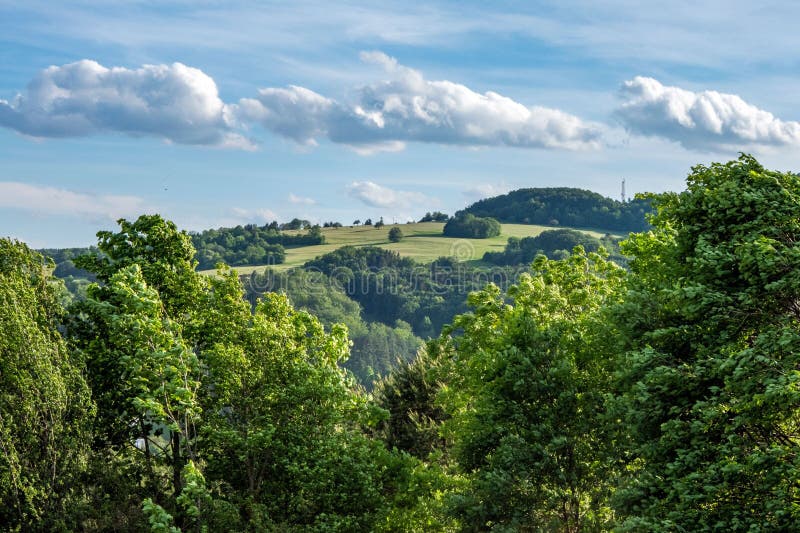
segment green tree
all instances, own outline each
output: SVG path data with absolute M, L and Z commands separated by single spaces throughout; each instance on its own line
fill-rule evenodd
M 398 227 L 395 226 L 390 229 L 388 233 L 388 238 L 390 242 L 400 242 L 404 236 L 402 230 Z
M 89 390 L 81 374 L 81 364 L 71 356 L 57 329 L 62 310 L 57 300 L 56 284 L 45 275 L 48 268 L 42 257 L 21 243 L 0 238 L 0 369 L 0 521 L 5 529 L 31 531 L 73 530 L 79 527 L 74 521 L 79 514 L 83 477 L 88 457 L 92 408 Z
M 372 415 L 364 397 L 352 391 L 345 374 L 336 363 L 347 358 L 349 346 L 345 327 L 336 324 L 328 334 L 320 322 L 308 313 L 295 311 L 284 294 L 267 293 L 235 340 L 218 344 L 206 354 L 213 403 L 206 412 L 208 423 L 203 430 L 204 453 L 208 461 L 206 476 L 213 483 L 223 483 L 231 489 L 233 503 L 242 509 L 242 514 L 254 528 L 366 531 L 383 501 L 380 492 L 380 448 L 366 438 L 360 428 Z
M 453 442 L 453 457 L 469 478 L 468 489 L 453 497 L 453 509 L 468 531 L 495 531 L 544 530 L 573 531 L 608 528 L 611 514 L 606 501 L 610 491 L 609 476 L 613 464 L 603 456 L 610 447 L 602 420 L 605 393 L 609 390 L 611 360 L 604 307 L 620 299 L 624 270 L 595 253 L 586 254 L 579 246 L 566 261 L 551 261 L 540 255 L 533 264 L 533 273 L 522 275 L 517 285 L 510 287 L 506 295 L 493 285 L 468 297 L 474 312 L 458 316 L 437 343 L 441 355 L 451 362 L 440 379 L 445 383 L 439 395 L 449 419 L 444 422 L 445 435 Z
M 728 163 L 693 167 L 685 192 L 654 196 L 657 213 L 652 219 L 653 231 L 632 236 L 623 250 L 631 256 L 632 282 L 627 303 L 620 310 L 618 322 L 629 344 L 620 364 L 619 418 L 629 431 L 619 442 L 630 443 L 628 476 L 622 479 L 616 506 L 624 517 L 623 529 L 641 531 L 788 531 L 800 529 L 800 429 L 797 416 L 800 408 L 800 268 L 800 179 L 796 174 L 767 171 L 754 158 L 745 155 Z
M 137 445 L 144 453 L 154 497 L 159 499 L 163 491 L 152 463 L 158 460 L 166 462 L 171 472 L 172 493 L 176 499 L 183 489 L 182 471 L 187 461 L 196 458 L 194 442 L 196 434 L 195 427 L 201 412 L 198 396 L 200 384 L 200 364 L 197 356 L 181 338 L 179 326 L 163 314 L 163 305 L 157 292 L 146 284 L 137 263 L 112 274 L 104 291 L 92 290 L 87 304 L 96 308 L 96 313 L 107 324 L 109 357 L 117 360 L 126 383 L 125 423 L 140 430 Z
M 469 213 L 464 214 L 462 213 L 448 220 L 443 229 L 443 235 L 450 237 L 473 238 L 488 238 L 498 236 L 501 231 L 501 225 L 496 219 L 488 217 L 477 217 Z

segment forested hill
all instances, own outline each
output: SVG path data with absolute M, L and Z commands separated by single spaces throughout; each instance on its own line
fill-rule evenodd
M 557 188 L 531 188 L 519 189 L 500 196 L 480 200 L 456 214 L 471 214 L 477 217 L 491 217 L 506 223 L 539 224 L 599 228 L 624 232 L 638 232 L 648 229 L 649 225 L 644 218 L 651 210 L 649 201 L 636 199 L 625 203 L 605 197 L 597 193 L 582 189 L 559 187 Z

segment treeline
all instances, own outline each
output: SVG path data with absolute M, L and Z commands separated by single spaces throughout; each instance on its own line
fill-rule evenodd
M 285 247 L 322 244 L 326 241 L 319 226 L 310 226 L 307 221 L 296 219 L 280 226 L 275 222 L 262 226 L 251 224 L 229 228 L 212 229 L 190 235 L 196 249 L 199 268 L 205 270 L 215 268 L 219 262 L 232 266 L 274 264 L 284 263 L 285 257 Z M 286 233 L 281 230 L 299 230 L 307 227 L 306 233 Z
M 503 252 L 486 252 L 483 257 L 483 261 L 499 265 L 531 264 L 538 255 L 544 255 L 551 259 L 565 259 L 576 246 L 582 246 L 586 252 L 597 252 L 602 247 L 609 254 L 609 258 L 618 264 L 625 266 L 626 260 L 621 254 L 619 248 L 619 239 L 606 234 L 601 239 L 580 231 L 569 229 L 557 229 L 553 230 L 547 230 L 536 236 L 519 238 L 510 236 Z
M 587 190 L 562 187 L 560 188 L 529 188 L 516 190 L 500 196 L 480 200 L 461 211 L 457 212 L 455 216 L 469 214 L 479 217 L 492 217 L 502 222 L 509 223 L 555 225 L 590 228 L 600 228 L 611 231 L 630 232 L 645 231 L 648 227 L 645 216 L 653 210 L 648 199 L 636 199 L 622 203 Z
M 798 432 L 800 347 L 800 175 L 768 171 L 745 154 L 732 163 L 693 167 L 685 192 L 650 196 L 655 211 L 650 231 L 632 235 L 622 245 L 629 271 L 579 246 L 561 261 L 538 256 L 525 274 L 505 289 L 490 284 L 468 296 L 469 311 L 457 316 L 410 361 L 402 363 L 368 395 L 336 364 L 349 356 L 346 326 L 324 327 L 315 316 L 293 309 L 286 296 L 267 291 L 252 309 L 237 275 L 223 269 L 216 278 L 195 273 L 190 238 L 159 217 L 147 216 L 100 235 L 100 254 L 75 261 L 98 278 L 85 299 L 61 308 L 58 282 L 48 277 L 42 258 L 18 243 L 0 239 L 0 521 L 6 529 L 30 531 L 458 531 L 796 531 L 800 529 Z M 345 252 L 353 277 L 334 269 L 332 260 L 316 262 L 317 276 L 341 275 L 343 284 L 372 264 L 388 265 L 403 260 L 370 252 L 364 257 Z

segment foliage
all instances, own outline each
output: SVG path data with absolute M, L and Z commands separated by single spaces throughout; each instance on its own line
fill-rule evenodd
M 286 530 L 299 526 L 320 530 L 326 524 L 349 524 L 348 530 L 363 529 L 380 503 L 376 463 L 372 446 L 357 426 L 370 414 L 363 398 L 351 391 L 337 362 L 347 356 L 348 346 L 345 328 L 337 324 L 327 334 L 317 319 L 306 313 L 293 311 L 285 295 L 267 293 L 258 305 L 255 314 L 236 339 L 217 346 L 205 356 L 214 393 L 207 414 L 209 422 L 204 432 L 204 451 L 210 461 L 205 474 L 211 482 L 224 482 L 236 495 L 245 515 L 257 512 L 274 527 Z M 261 511 L 251 507 L 257 501 Z
M 388 238 L 390 242 L 400 242 L 404 236 L 402 231 L 399 227 L 395 226 L 389 230 L 388 234 Z
M 493 285 L 468 297 L 474 312 L 457 317 L 437 344 L 449 363 L 440 397 L 449 419 L 444 422 L 445 434 L 454 442 L 453 455 L 459 466 L 469 477 L 469 487 L 452 499 L 453 509 L 470 531 L 494 530 L 507 531 L 542 529 L 564 531 L 596 530 L 609 526 L 610 512 L 605 501 L 611 489 L 608 481 L 611 462 L 604 459 L 609 439 L 601 423 L 605 394 L 609 389 L 611 356 L 605 345 L 608 334 L 603 309 L 620 298 L 624 270 L 594 253 L 586 254 L 579 246 L 567 260 L 551 261 L 540 255 L 533 264 L 533 273 L 523 275 L 505 296 Z
M 447 222 L 450 217 L 446 214 L 442 212 L 438 211 L 434 211 L 433 213 L 427 212 L 418 222 Z
M 477 238 L 483 239 L 493 237 L 500 235 L 501 227 L 500 223 L 496 219 L 489 217 L 477 217 L 469 213 L 461 213 L 448 220 L 443 229 L 443 235 L 448 237 Z
M 622 525 L 627 530 L 758 531 L 788 531 L 800 528 L 798 430 L 800 347 L 800 217 L 800 179 L 796 174 L 767 171 L 751 157 L 743 155 L 736 162 L 693 167 L 685 193 L 654 196 L 654 231 L 632 237 L 623 249 L 631 255 L 634 277 L 628 301 L 619 313 L 629 348 L 620 361 L 619 415 L 629 432 L 620 442 L 629 442 L 630 468 L 618 496 L 618 509 L 626 518 Z
M 82 494 L 80 485 L 87 465 L 88 450 L 84 443 L 88 439 L 93 408 L 88 387 L 81 374 L 81 362 L 71 355 L 57 330 L 62 310 L 57 299 L 56 284 L 45 274 L 48 265 L 41 256 L 19 242 L 0 239 L 0 408 L 0 523 L 9 530 L 61 530 L 78 528 L 75 519 Z
M 392 251 L 376 247 L 358 247 L 346 246 L 308 262 L 303 267 L 308 270 L 322 273 L 339 286 L 350 297 L 362 306 L 365 319 L 379 321 L 391 326 L 399 320 L 409 323 L 417 336 L 424 337 L 433 336 L 458 313 L 466 311 L 465 295 L 471 291 L 481 289 L 488 281 L 494 281 L 504 288 L 513 281 L 517 273 L 514 269 L 497 268 L 487 271 L 483 268 L 441 257 L 431 265 L 421 265 Z
M 444 450 L 446 444 L 439 434 L 440 424 L 445 418 L 444 411 L 434 402 L 440 388 L 434 377 L 435 371 L 433 367 L 443 363 L 429 355 L 428 350 L 432 349 L 433 343 L 429 343 L 425 349 L 420 351 L 416 359 L 399 363 L 392 373 L 377 383 L 374 394 L 377 404 L 389 413 L 389 417 L 378 424 L 378 433 L 390 449 L 397 449 L 412 455 L 422 460 L 427 459 L 432 452 Z
M 456 217 L 465 214 L 471 214 L 477 217 L 493 217 L 505 223 L 537 224 L 600 228 L 625 232 L 642 231 L 647 229 L 646 215 L 651 212 L 648 199 L 638 199 L 623 203 L 586 190 L 562 187 L 560 188 L 531 188 L 515 190 L 504 195 L 480 200 L 463 210 L 456 213 Z
M 582 246 L 586 251 L 595 252 L 599 250 L 601 246 L 611 253 L 611 258 L 619 264 L 625 264 L 624 258 L 619 254 L 619 248 L 616 240 L 610 236 L 599 239 L 586 233 L 570 229 L 546 230 L 536 237 L 525 237 L 521 239 L 514 237 L 509 238 L 504 252 L 486 252 L 482 260 L 495 264 L 501 265 L 530 264 L 536 256 L 542 254 L 551 259 L 564 259 L 575 246 Z
M 314 270 L 296 270 L 285 273 L 278 273 L 268 270 L 262 275 L 245 278 L 248 291 L 248 298 L 254 306 L 264 291 L 286 292 L 296 309 L 307 311 L 317 317 L 327 329 L 338 323 L 346 325 L 352 344 L 350 357 L 341 365 L 353 373 L 360 384 L 369 390 L 376 379 L 388 374 L 399 360 L 411 360 L 422 342 L 413 333 L 408 323 L 397 321 L 390 325 L 363 320 L 359 303 L 345 294 L 343 287 L 334 279 Z
M 213 269 L 220 262 L 233 266 L 272 264 L 281 264 L 285 258 L 285 247 L 323 244 L 325 240 L 318 226 L 312 228 L 307 222 L 295 219 L 297 223 L 290 223 L 279 228 L 276 224 L 260 226 L 253 224 L 231 228 L 212 229 L 190 235 L 196 250 L 200 269 Z M 282 233 L 281 230 L 298 230 L 309 228 L 305 234 L 295 233 Z

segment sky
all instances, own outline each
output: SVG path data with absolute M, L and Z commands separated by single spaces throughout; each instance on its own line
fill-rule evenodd
M 673 1 L 668 9 L 656 3 L 634 1 L 484 2 L 334 2 L 297 0 L 292 2 L 180 0 L 78 1 L 0 0 L 0 236 L 20 239 L 35 247 L 85 246 L 96 242 L 95 232 L 144 213 L 159 213 L 187 230 L 305 218 L 317 223 L 383 217 L 386 222 L 405 222 L 437 209 L 451 214 L 478 199 L 525 187 L 579 186 L 618 199 L 623 177 L 627 193 L 681 191 L 692 166 L 733 159 L 740 151 L 754 154 L 766 167 L 787 172 L 800 170 L 800 32 L 796 31 L 799 2 Z

